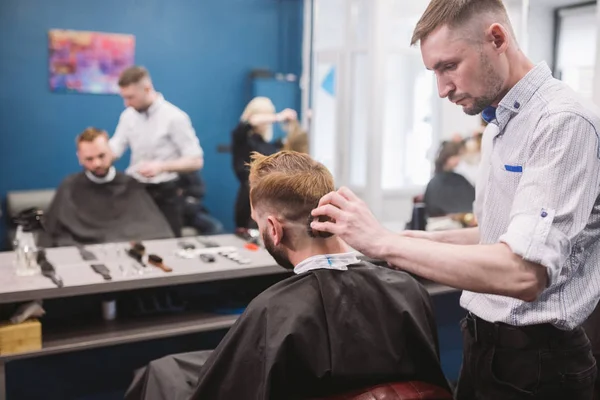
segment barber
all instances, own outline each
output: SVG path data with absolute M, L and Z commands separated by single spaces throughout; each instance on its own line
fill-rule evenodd
M 475 212 L 479 223 L 478 228 L 441 232 L 405 232 L 399 235 L 383 229 L 363 201 L 345 187 L 323 197 L 312 216 L 328 216 L 332 221 L 311 223 L 314 229 L 338 235 L 356 250 L 427 279 L 464 290 L 460 303 L 469 312 L 462 324 L 464 343 L 463 364 L 457 390 L 457 399 L 592 399 L 596 368 L 588 339 L 580 326 L 594 309 L 600 296 L 600 171 L 599 148 L 600 120 L 598 111 L 587 108 L 565 84 L 553 78 L 546 63 L 533 65 L 518 47 L 505 8 L 500 0 L 432 0 L 416 27 L 412 42 L 419 42 L 425 66 L 436 73 L 439 95 L 461 106 L 468 115 L 480 114 L 489 123 L 483 136 L 481 169 L 476 188 Z
M 183 206 L 177 186 L 178 173 L 197 171 L 203 167 L 203 152 L 188 115 L 176 106 L 165 100 L 163 96 L 155 91 L 148 71 L 144 67 L 134 66 L 125 70 L 120 77 L 119 82 L 120 92 L 126 108 L 122 113 L 114 135 L 110 140 L 110 145 L 115 157 L 120 158 L 128 147 L 131 149 L 131 161 L 126 173 L 145 184 L 148 191 L 165 217 L 177 237 L 181 237 Z

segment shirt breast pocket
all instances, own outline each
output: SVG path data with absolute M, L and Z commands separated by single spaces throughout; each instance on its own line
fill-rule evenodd
M 524 166 L 517 163 L 512 163 L 500 162 L 494 166 L 494 184 L 505 193 L 513 193 L 516 191 L 524 172 Z

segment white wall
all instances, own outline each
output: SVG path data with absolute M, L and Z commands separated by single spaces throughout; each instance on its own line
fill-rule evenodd
M 537 3 L 531 3 L 528 20 L 528 33 L 529 39 L 527 55 L 536 64 L 544 60 L 552 68 L 553 47 L 554 33 L 553 29 L 554 25 L 554 8 L 537 1 Z
M 441 127 L 441 140 L 450 139 L 454 134 L 459 133 L 461 136 L 466 137 L 471 135 L 478 129 L 481 124 L 481 120 L 479 116 L 470 116 L 464 113 L 461 106 L 458 106 L 452 103 L 447 99 L 443 99 L 441 107 L 442 122 Z

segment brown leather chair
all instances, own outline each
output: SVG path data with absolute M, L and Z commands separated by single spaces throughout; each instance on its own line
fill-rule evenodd
M 427 383 L 414 381 L 412 382 L 388 383 L 340 395 L 319 399 L 315 400 L 453 400 L 452 395 L 444 389 L 438 387 Z

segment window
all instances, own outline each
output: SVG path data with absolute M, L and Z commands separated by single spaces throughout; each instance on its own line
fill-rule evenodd
M 368 86 L 367 53 L 354 53 L 352 63 L 352 95 L 350 100 L 352 104 L 349 147 L 350 151 L 349 165 L 350 185 L 353 187 L 365 187 L 367 180 L 367 163 L 368 116 Z
M 344 16 L 345 10 L 345 0 L 314 0 L 314 29 L 313 48 L 315 51 L 336 49 L 344 45 L 345 41 L 345 20 Z
M 337 146 L 336 140 L 337 124 L 337 91 L 336 64 L 326 59 L 316 59 L 313 75 L 313 88 L 312 86 L 314 112 L 313 133 L 311 136 L 312 143 L 311 148 L 313 157 L 324 164 L 330 171 L 335 178 L 336 176 L 337 162 L 335 150 Z
M 311 52 L 311 80 L 308 106 L 312 111 L 310 135 L 312 156 L 326 165 L 333 173 L 337 185 L 349 185 L 356 193 L 367 201 L 376 215 L 385 207 L 383 200 L 397 199 L 421 191 L 431 177 L 433 147 L 437 147 L 440 128 L 440 108 L 433 74 L 425 69 L 419 49 L 409 45 L 413 29 L 430 0 L 399 1 L 392 0 L 314 0 Z
M 592 99 L 592 93 L 596 55 L 596 46 L 597 34 L 596 15 L 597 9 L 595 5 L 559 9 L 558 14 L 558 37 L 555 72 L 557 77 L 565 82 L 576 91 L 588 98 Z
M 432 162 L 429 158 L 434 140 L 433 120 L 434 82 L 434 77 L 432 73 L 424 68 L 419 55 L 411 51 L 389 54 L 386 69 L 386 85 L 382 158 L 382 179 L 381 184 L 384 190 L 391 190 L 427 184 L 431 176 Z

